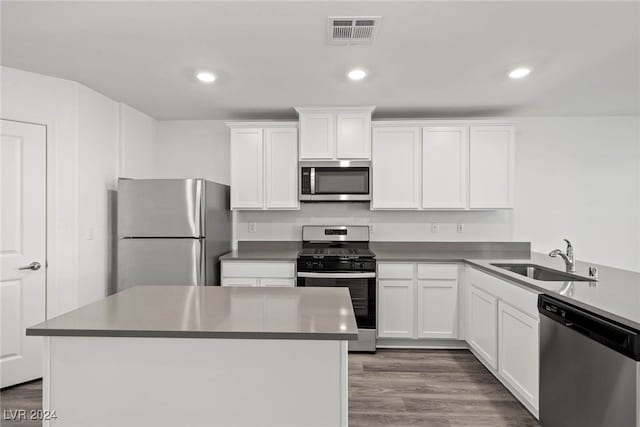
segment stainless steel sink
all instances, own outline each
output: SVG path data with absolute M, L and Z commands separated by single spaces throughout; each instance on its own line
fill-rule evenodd
M 532 279 L 543 281 L 591 281 L 590 279 L 572 274 L 533 264 L 521 264 L 501 263 L 491 264 L 491 265 Z

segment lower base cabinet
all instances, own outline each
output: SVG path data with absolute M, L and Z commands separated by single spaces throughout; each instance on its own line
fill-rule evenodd
M 499 301 L 498 310 L 498 323 L 499 327 L 498 338 L 498 374 L 515 389 L 521 397 L 525 399 L 533 408 L 538 408 L 539 383 L 539 321 L 525 314 L 503 301 Z
M 439 339 L 454 339 L 458 337 L 458 266 L 454 264 L 402 263 L 378 263 L 378 336 L 382 338 Z
M 414 281 L 405 279 L 387 280 L 380 279 L 378 282 L 378 336 L 392 338 L 411 338 L 415 336 L 414 305 Z
M 523 404 L 534 416 L 538 417 L 539 403 L 539 316 L 537 310 L 537 294 L 488 274 L 469 268 L 467 272 L 466 339 L 473 353 Z
M 221 266 L 221 286 L 249 287 L 292 287 L 296 285 L 295 272 L 295 262 L 265 262 L 235 261 L 222 261 Z
M 475 350 L 480 356 L 484 358 L 486 363 L 494 369 L 497 369 L 498 358 L 497 353 L 497 299 L 493 296 L 479 289 L 472 283 L 470 287 L 469 298 L 467 341 L 471 348 Z

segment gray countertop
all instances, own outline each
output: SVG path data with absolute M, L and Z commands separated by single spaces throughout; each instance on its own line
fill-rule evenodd
M 357 326 L 349 293 L 346 288 L 252 288 L 230 287 L 156 286 L 144 286 L 131 288 L 27 329 L 27 335 L 54 336 L 147 337 L 186 338 L 216 338 L 314 340 L 356 340 L 358 335 Z
M 640 330 L 640 273 L 591 263 L 577 262 L 577 274 L 588 279 L 588 266 L 597 266 L 599 270 L 599 277 L 598 281 L 570 282 L 552 282 L 535 280 L 495 267 L 492 263 L 533 263 L 563 271 L 566 267 L 560 258 L 550 258 L 547 254 L 531 253 L 529 242 L 379 242 L 371 241 L 370 248 L 375 253 L 377 262 L 463 262 L 522 287 L 538 293 L 543 293 L 592 312 L 632 328 Z M 284 260 L 295 261 L 300 247 L 299 242 L 240 242 L 238 250 L 222 259 L 247 260 Z
M 293 241 L 240 241 L 238 244 L 238 249 L 231 252 L 220 257 L 221 262 L 230 260 L 241 261 L 245 260 L 250 261 L 296 261 L 298 254 L 302 247 L 301 242 Z
M 530 255 L 530 242 L 370 242 L 370 248 L 376 255 L 377 261 L 426 261 L 461 262 L 467 259 L 522 258 Z M 298 254 L 302 247 L 301 242 L 291 241 L 239 241 L 237 249 L 219 258 L 223 261 L 233 260 L 240 261 L 296 261 Z
M 539 281 L 493 266 L 494 263 L 530 263 L 540 265 L 562 271 L 566 269 L 562 260 L 543 254 L 533 252 L 530 257 L 519 259 L 466 259 L 466 263 L 495 276 L 508 280 L 516 285 L 529 289 L 538 293 L 542 293 L 640 331 L 640 273 L 591 263 L 576 262 L 576 274 L 584 277 L 586 281 L 559 282 Z M 588 276 L 588 266 L 597 266 L 599 273 L 597 281 L 591 280 Z
M 530 256 L 530 242 L 525 242 L 370 242 L 370 249 L 376 254 L 376 260 L 380 262 L 399 261 L 417 262 L 424 261 L 455 262 L 463 262 L 468 259 L 522 258 Z

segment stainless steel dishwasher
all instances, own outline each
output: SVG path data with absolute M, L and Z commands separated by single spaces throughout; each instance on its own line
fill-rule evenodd
M 540 424 L 544 427 L 640 427 L 638 386 L 640 379 L 639 371 L 640 347 L 639 331 L 627 327 L 547 295 L 539 295 L 538 309 L 541 314 L 540 347 Z

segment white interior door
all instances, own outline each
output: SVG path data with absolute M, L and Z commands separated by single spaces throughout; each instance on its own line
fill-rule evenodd
M 0 386 L 4 387 L 41 377 L 42 337 L 25 337 L 25 329 L 45 320 L 46 176 L 46 127 L 38 125 L 1 120 L 0 165 L 0 372 Z M 34 264 L 33 269 L 27 267 Z

